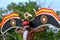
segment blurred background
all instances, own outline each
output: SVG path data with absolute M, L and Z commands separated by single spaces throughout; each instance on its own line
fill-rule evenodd
M 33 16 L 33 17 L 29 19 L 31 20 L 34 16 L 35 14 L 33 13 L 35 13 L 33 9 L 37 10 L 36 11 L 41 8 L 48 8 L 52 9 L 56 12 L 59 17 L 60 15 L 60 4 L 59 6 L 60 0 L 0 0 L 0 23 L 1 21 L 3 16 L 9 14 L 9 13 L 14 11 L 18 13 L 20 16 L 20 17 L 24 19 L 23 13 L 24 14 L 26 12 L 28 12 L 32 14 Z M 46 26 L 46 31 L 39 33 L 35 33 L 34 40 L 60 40 L 60 32 L 59 28 L 53 27 L 55 26 L 49 25 L 51 26 Z M 14 32 L 15 29 L 12 29 L 7 32 L 7 33 L 11 34 L 11 35 L 16 37 L 17 40 L 22 40 L 22 35 L 15 33 L 15 30 Z M 6 40 L 15 40 L 11 37 L 6 37 Z M 2 40 L 1 37 L 0 38 Z

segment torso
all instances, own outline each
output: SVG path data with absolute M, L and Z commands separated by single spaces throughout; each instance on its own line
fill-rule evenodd
M 34 33 L 30 34 L 30 31 L 26 30 L 25 30 L 23 34 L 23 40 L 33 40 L 34 38 Z
M 23 40 L 27 40 L 28 30 L 25 30 L 23 34 Z
M 31 33 L 28 33 L 27 38 L 27 40 L 34 40 L 34 33 L 30 34 Z

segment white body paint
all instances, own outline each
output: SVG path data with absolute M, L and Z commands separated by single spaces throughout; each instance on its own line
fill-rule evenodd
M 23 34 L 23 40 L 27 40 L 27 38 L 28 30 L 25 30 Z

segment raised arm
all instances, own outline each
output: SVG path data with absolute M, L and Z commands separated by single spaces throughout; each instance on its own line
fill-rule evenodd
M 23 28 L 22 30 L 20 29 L 21 28 L 17 28 L 16 27 L 15 32 L 19 34 L 23 34 L 23 30 L 24 32 Z
M 45 31 L 45 27 L 41 27 L 36 29 L 32 30 L 35 32 L 40 32 Z
M 41 27 L 36 29 L 31 30 L 31 32 L 29 33 L 40 32 L 45 31 L 45 27 Z

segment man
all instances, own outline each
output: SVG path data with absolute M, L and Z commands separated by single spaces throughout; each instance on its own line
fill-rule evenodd
M 30 22 L 28 20 L 24 20 L 22 24 L 23 24 L 23 29 L 21 30 L 20 31 L 18 27 L 15 31 L 15 32 L 19 34 L 23 34 L 23 40 L 34 40 L 34 33 L 37 32 L 41 32 L 45 30 L 45 28 L 43 27 L 41 27 L 37 29 L 30 30 Z

